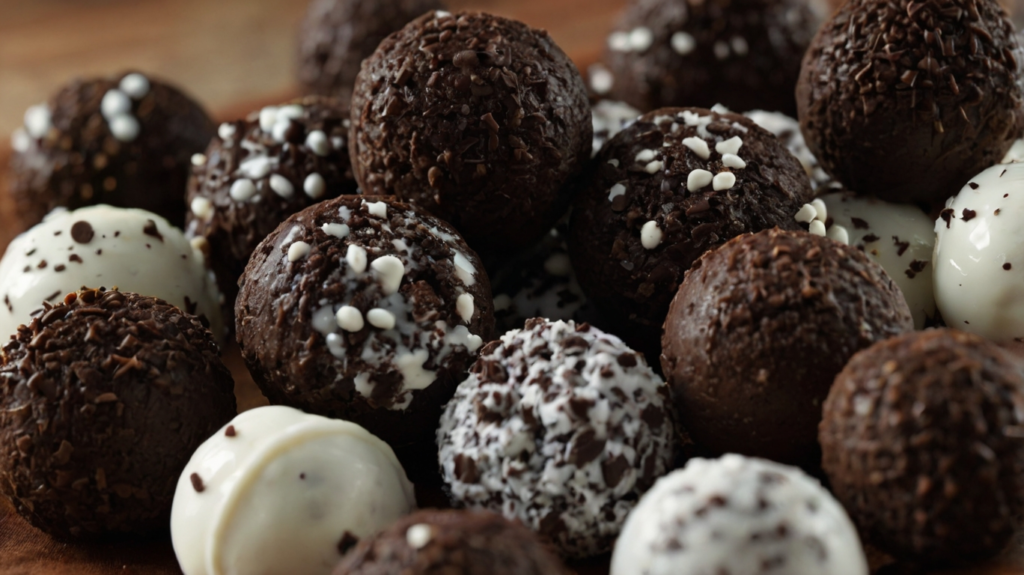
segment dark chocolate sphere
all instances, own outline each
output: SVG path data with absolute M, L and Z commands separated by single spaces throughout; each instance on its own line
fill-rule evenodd
M 444 8 L 441 0 L 314 0 L 309 6 L 301 26 L 298 39 L 298 79 L 304 93 L 334 96 L 347 103 L 351 98 L 353 86 L 363 60 L 371 55 L 381 42 L 390 34 L 401 29 L 409 22 L 429 11 Z
M 541 543 L 535 535 L 518 523 L 504 519 L 501 515 L 485 510 L 424 510 L 406 516 L 373 538 L 365 539 L 345 557 L 335 570 L 333 575 L 453 575 L 568 575 L 568 571 L 548 547 Z
M 794 93 L 803 56 L 822 18 L 806 0 L 632 0 L 607 40 L 605 62 L 613 80 L 605 97 L 626 102 L 644 111 L 673 106 L 709 107 L 720 104 L 740 112 L 759 108 L 795 116 L 796 108 Z
M 232 375 L 222 363 L 214 337 L 198 319 L 159 299 L 114 291 L 84 290 L 68 295 L 60 305 L 44 304 L 44 311 L 5 345 L 0 366 L 0 490 L 34 526 L 57 537 L 89 538 L 137 534 L 166 528 L 178 477 L 196 448 L 236 414 Z
M 163 216 L 176 226 L 183 226 L 185 218 L 185 192 L 192 155 L 203 151 L 214 134 L 214 125 L 200 106 L 173 86 L 137 73 L 130 73 L 107 78 L 76 80 L 63 87 L 48 103 L 33 106 L 26 112 L 24 126 L 18 129 L 12 139 L 14 151 L 10 161 L 9 188 L 22 228 L 29 228 L 56 207 L 76 208 L 98 204 L 145 209 Z
M 222 124 L 204 154 L 195 158 L 188 187 L 187 236 L 205 240 L 202 245 L 225 297 L 224 306 L 229 325 L 238 288 L 237 282 L 257 245 L 290 215 L 324 199 L 356 193 L 357 188 L 351 173 L 347 143 L 349 118 L 347 106 L 338 100 L 316 97 L 306 97 L 281 106 L 268 106 L 242 120 Z
M 596 157 L 594 169 L 574 204 L 569 236 L 570 255 L 581 286 L 590 298 L 613 318 L 624 320 L 657 340 L 670 303 L 692 262 L 708 250 L 740 234 L 776 227 L 795 230 L 800 228 L 793 216 L 813 195 L 806 172 L 776 137 L 743 116 L 700 109 L 667 108 L 648 113 L 610 140 Z
M 976 336 L 950 329 L 937 329 L 909 333 L 884 341 L 856 354 L 838 376 L 825 404 L 820 433 L 824 467 L 835 494 L 865 536 L 882 549 L 903 558 L 938 565 L 984 558 L 1000 552 L 1009 542 L 1024 511 L 1024 443 L 1021 438 L 1024 422 L 1024 375 L 1020 362 L 995 344 Z
M 236 333 L 243 355 L 257 384 L 272 403 L 287 405 L 313 413 L 354 421 L 392 445 L 413 480 L 422 479 L 437 462 L 432 444 L 441 409 L 476 358 L 477 351 L 492 335 L 494 317 L 489 282 L 480 260 L 450 226 L 412 206 L 387 197 L 343 196 L 314 205 L 290 217 L 259 245 L 242 276 L 236 306 Z
M 911 313 L 898 287 L 881 267 L 855 248 L 805 232 L 770 230 L 738 237 L 695 262 L 673 301 L 664 327 L 662 365 L 683 424 L 698 445 L 719 453 L 734 452 L 797 464 L 809 464 L 817 453 L 817 426 L 821 419 L 821 406 L 834 380 L 853 353 L 889 337 L 914 329 Z
M 434 12 L 421 17 L 387 38 L 364 64 L 356 84 L 352 105 L 352 162 L 357 181 L 367 194 L 392 194 L 419 205 L 452 224 L 475 249 L 527 247 L 549 231 L 566 210 L 571 199 L 572 180 L 580 175 L 592 152 L 592 122 L 585 88 L 577 68 L 546 33 L 518 22 L 482 13 L 467 12 L 451 14 Z
M 1024 63 L 1012 25 L 994 0 L 850 0 L 822 27 L 805 57 L 797 92 L 800 123 L 808 146 L 826 171 L 851 190 L 896 202 L 941 202 L 956 193 L 973 176 L 999 161 L 1024 129 L 1020 65 Z

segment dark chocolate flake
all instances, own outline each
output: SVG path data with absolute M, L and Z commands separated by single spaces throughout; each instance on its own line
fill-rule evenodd
M 158 239 L 159 241 L 163 242 L 164 238 L 161 233 L 160 233 L 154 220 L 149 219 L 143 229 L 143 233 Z
M 237 434 L 235 427 L 232 425 L 228 425 L 226 429 L 225 430 L 225 436 L 230 437 L 235 437 Z
M 850 219 L 853 224 L 855 229 L 869 229 L 870 227 L 867 221 L 863 220 L 864 219 L 854 217 Z
M 358 538 L 350 532 L 346 530 L 343 534 L 338 543 L 337 548 L 340 554 L 344 555 L 358 543 Z
M 201 493 L 206 489 L 201 478 L 197 473 L 192 473 L 190 476 L 190 480 L 195 491 Z
M 1004 263 L 1002 267 L 1003 269 L 1008 271 L 1012 269 L 1012 264 L 1008 262 L 1006 263 Z
M 965 222 L 970 220 L 977 216 L 977 212 L 973 210 L 968 209 L 964 209 L 962 214 L 962 218 Z
M 82 220 L 73 223 L 71 230 L 71 236 L 74 241 L 81 244 L 87 244 L 92 240 L 95 235 L 95 231 L 89 222 Z

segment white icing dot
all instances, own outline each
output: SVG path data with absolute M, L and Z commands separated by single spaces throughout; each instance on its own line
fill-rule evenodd
M 407 530 L 406 535 L 407 544 L 414 549 L 420 549 L 429 543 L 432 537 L 432 529 L 430 525 L 424 524 L 417 524 L 412 526 Z
M 693 137 L 689 137 L 682 140 L 682 144 L 691 150 L 701 158 L 706 160 L 710 158 L 710 149 L 707 142 L 701 138 Z
M 645 27 L 638 27 L 631 31 L 629 35 L 629 43 L 632 50 L 639 52 L 645 51 L 653 44 L 653 34 L 651 30 Z
M 356 245 L 349 245 L 346 254 L 346 262 L 351 270 L 356 274 L 363 273 L 367 267 L 367 252 L 363 247 Z
M 732 38 L 730 42 L 734 53 L 740 56 L 744 56 L 748 54 L 749 48 L 745 38 L 737 36 Z
M 389 311 L 379 308 L 374 308 L 367 312 L 367 319 L 371 325 L 383 330 L 389 330 L 394 328 L 396 324 L 396 317 Z
M 622 183 L 618 183 L 613 185 L 609 191 L 608 200 L 613 202 L 616 197 L 626 194 L 626 188 Z
M 20 153 L 26 152 L 31 146 L 31 138 L 24 128 L 19 127 L 14 130 L 11 139 L 11 145 L 13 150 Z
M 641 229 L 640 237 L 642 246 L 648 250 L 656 248 L 663 241 L 663 233 L 656 221 L 652 220 L 645 223 Z
M 258 180 L 268 175 L 273 169 L 276 159 L 265 156 L 254 156 L 243 161 L 239 167 L 238 172 L 251 179 Z
M 795 216 L 795 220 L 800 223 L 810 223 L 816 218 L 817 212 L 811 204 L 804 204 L 800 209 Z
M 712 183 L 714 176 L 711 172 L 701 169 L 691 171 L 687 178 L 687 189 L 692 192 L 700 189 Z
M 131 99 L 123 92 L 117 89 L 112 89 L 106 92 L 101 102 L 101 113 L 109 122 L 119 116 L 130 113 L 132 109 Z
M 277 116 L 278 108 L 274 106 L 267 106 L 262 109 L 259 114 L 259 124 L 262 131 L 269 133 L 272 131 L 273 127 L 277 120 Z
M 675 52 L 681 55 L 686 55 L 690 53 L 695 49 L 696 43 L 693 36 L 686 32 L 676 32 L 671 38 L 671 46 Z
M 847 229 L 840 225 L 834 225 L 828 229 L 827 236 L 830 239 L 848 245 L 849 243 L 849 234 Z
M 664 165 L 662 161 L 655 160 L 649 163 L 645 167 L 645 171 L 650 174 L 654 174 L 658 172 L 663 169 Z
M 355 307 L 346 305 L 341 307 L 335 315 L 338 326 L 342 329 L 349 332 L 357 332 L 364 328 L 364 320 L 360 311 Z
M 387 217 L 387 205 L 384 201 L 370 202 L 363 201 L 362 205 L 366 207 L 369 214 L 378 217 L 386 219 Z
M 109 123 L 109 127 L 112 134 L 115 138 L 122 142 L 131 142 L 137 137 L 140 131 L 140 126 L 138 122 L 134 117 L 127 115 L 120 115 L 111 119 Z
M 321 228 L 324 233 L 341 239 L 347 237 L 350 232 L 349 226 L 345 224 L 333 223 L 324 223 Z
M 737 169 L 742 169 L 746 167 L 746 162 L 736 154 L 727 153 L 723 154 L 722 161 L 723 165 L 730 168 Z
M 720 172 L 713 177 L 713 190 L 718 191 L 727 190 L 732 188 L 736 181 L 735 175 L 730 172 Z
M 460 252 L 456 251 L 453 260 L 456 274 L 463 283 L 467 286 L 473 286 L 476 282 L 475 276 L 476 272 L 475 268 L 468 258 Z
M 195 197 L 190 204 L 190 209 L 194 216 L 204 221 L 210 221 L 214 214 L 214 205 L 210 199 L 203 197 Z
M 458 314 L 466 323 L 470 322 L 474 314 L 475 309 L 473 295 L 466 293 L 464 293 L 459 295 L 456 301 L 456 309 Z
M 822 236 L 826 236 L 826 229 L 823 221 L 815 220 L 810 223 L 809 232 L 814 235 Z
M 637 163 L 644 163 L 649 162 L 654 159 L 657 155 L 657 151 L 650 149 L 646 149 L 641 151 L 637 154 L 635 159 Z
M 252 198 L 256 193 L 256 188 L 254 184 L 250 179 L 243 178 L 235 181 L 232 185 L 229 192 L 231 198 L 237 201 L 246 201 Z
M 317 173 L 310 173 L 305 179 L 303 185 L 304 192 L 311 198 L 318 199 L 323 196 L 326 191 L 326 183 L 323 177 Z
M 235 134 L 236 130 L 236 125 L 229 123 L 222 123 L 218 129 L 218 135 L 221 140 L 228 140 L 232 139 Z
M 311 246 L 307 243 L 303 241 L 296 241 L 288 248 L 288 258 L 289 262 L 294 262 L 304 258 L 311 252 Z
M 608 46 L 611 50 L 619 52 L 627 52 L 631 50 L 630 34 L 622 31 L 610 34 L 607 40 Z
M 132 98 L 136 100 L 140 99 L 147 95 L 150 90 L 150 82 L 144 75 L 137 73 L 131 73 L 124 77 L 119 84 L 119 89 Z
M 280 196 L 284 198 L 291 198 L 294 192 L 294 187 L 288 179 L 278 174 L 272 174 L 269 180 L 269 183 L 272 190 Z
M 330 152 L 330 144 L 328 139 L 324 132 L 319 130 L 314 130 L 308 134 L 305 142 L 306 146 L 318 156 L 327 156 Z
M 715 150 L 719 153 L 724 155 L 727 154 L 737 155 L 743 144 L 743 140 L 738 136 L 734 136 L 716 144 Z
M 327 305 L 320 308 L 313 313 L 312 322 L 312 327 L 319 333 L 326 335 L 334 332 L 337 327 L 335 313 L 332 305 Z
M 338 333 L 329 333 L 326 337 L 327 346 L 332 355 L 338 358 L 345 358 L 345 349 L 344 340 Z
M 405 267 L 400 259 L 391 255 L 385 255 L 375 260 L 370 264 L 372 269 L 378 272 L 380 281 L 385 294 L 389 295 L 397 292 L 399 288 L 405 272 Z
M 192 155 L 190 160 L 192 165 L 197 167 L 205 165 L 207 161 L 207 157 L 201 153 L 196 153 Z
M 722 41 L 717 41 L 713 47 L 714 53 L 717 59 L 722 60 L 728 58 L 729 54 L 729 45 Z
M 819 198 L 812 201 L 810 205 L 815 209 L 816 213 L 816 219 L 823 221 L 823 222 L 827 220 L 827 209 L 826 205 L 823 200 Z
M 48 107 L 44 104 L 40 104 L 29 107 L 24 114 L 24 125 L 29 135 L 34 138 L 38 139 L 44 137 L 51 128 L 51 113 Z

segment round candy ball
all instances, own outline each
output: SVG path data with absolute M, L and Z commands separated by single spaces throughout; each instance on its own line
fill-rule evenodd
M 837 378 L 824 406 L 824 418 L 820 431 L 824 467 L 836 495 L 871 542 L 898 557 L 945 566 L 954 561 L 976 560 L 999 553 L 1011 539 L 1024 506 L 1024 445 L 1020 441 L 1024 379 L 1019 361 L 995 344 L 951 328 L 905 334 L 877 344 L 855 355 Z
M 1000 160 L 1024 129 L 1024 87 L 1019 81 L 1020 45 L 1004 12 L 994 0 L 917 3 L 912 0 L 852 0 L 844 4 L 820 30 L 805 57 L 797 90 L 800 123 L 809 147 L 826 171 L 852 191 L 876 194 L 880 199 L 896 202 L 942 202 L 972 177 Z
M 545 32 L 502 17 L 472 12 L 455 13 L 435 12 L 422 16 L 382 42 L 375 53 L 364 62 L 352 100 L 351 156 L 357 181 L 366 193 L 395 195 L 419 205 L 453 225 L 474 248 L 514 249 L 529 246 L 549 231 L 564 214 L 572 197 L 572 181 L 580 175 L 592 152 L 592 119 L 584 85 L 577 68 Z
M 882 268 L 857 249 L 826 238 L 802 232 L 771 230 L 739 237 L 703 256 L 691 269 L 673 301 L 664 328 L 662 366 L 681 417 L 696 444 L 719 453 L 734 452 L 801 464 L 811 464 L 817 455 L 817 426 L 821 419 L 821 406 L 836 376 L 854 353 L 877 342 L 913 329 L 912 315 L 897 285 Z
M 520 521 L 553 543 L 564 557 L 587 557 L 610 551 L 627 515 L 643 492 L 671 467 L 674 451 L 674 428 L 667 388 L 640 355 L 626 347 L 619 339 L 584 324 L 535 318 L 526 322 L 524 329 L 512 331 L 487 345 L 442 415 L 438 433 L 439 457 L 447 490 L 456 506 L 487 508 Z
M 573 266 L 586 293 L 603 310 L 657 339 L 671 301 L 686 271 L 704 252 L 738 235 L 776 227 L 799 230 L 793 215 L 814 197 L 805 171 L 775 136 L 743 116 L 694 108 L 668 108 L 648 113 L 610 140 L 597 156 L 593 170 L 574 204 L 569 233 L 569 245 Z
M 517 522 L 512 522 L 493 512 L 482 510 L 425 510 L 404 517 L 372 539 L 366 539 L 347 555 L 335 570 L 333 575 L 390 575 L 396 573 L 407 575 L 435 575 L 443 573 L 456 573 L 466 575 L 565 575 L 569 573 L 549 548 L 540 542 L 534 534 Z
M 381 42 L 390 34 L 399 30 L 409 22 L 429 11 L 444 8 L 441 0 L 315 0 L 308 6 L 298 37 L 297 72 L 303 93 L 335 96 L 347 103 L 351 98 L 352 90 L 363 60 L 371 55 Z
M 347 105 L 339 101 L 320 97 L 306 97 L 281 106 L 268 106 L 240 121 L 221 124 L 205 153 L 194 157 L 187 197 L 189 205 L 186 232 L 191 239 L 200 238 L 225 298 L 224 307 L 230 318 L 238 288 L 237 282 L 257 245 L 289 216 L 323 199 L 356 193 L 357 188 L 351 173 L 347 143 L 349 122 Z
M 489 283 L 480 260 L 449 225 L 391 197 L 343 196 L 314 205 L 290 217 L 259 245 L 241 279 L 236 308 L 236 331 L 241 350 L 255 380 L 271 403 L 287 405 L 313 413 L 355 421 L 389 443 L 418 480 L 420 466 L 436 465 L 431 444 L 442 408 L 492 332 L 495 321 Z
M 195 449 L 236 412 L 232 376 L 221 361 L 214 337 L 199 321 L 162 300 L 130 293 L 87 289 L 69 294 L 60 304 L 44 306 L 44 311 L 5 345 L 0 366 L 0 490 L 35 527 L 60 538 L 93 538 L 144 533 L 167 527 L 176 478 Z
M 793 94 L 800 71 L 801 60 L 822 18 L 803 0 L 632 0 L 608 37 L 604 59 L 613 80 L 606 97 L 623 101 L 645 112 L 664 107 L 677 106 L 709 107 L 720 104 L 739 111 L 762 109 L 795 115 L 796 105 Z
M 184 194 L 192 155 L 203 151 L 214 134 L 214 125 L 205 112 L 194 100 L 171 85 L 134 72 L 105 78 L 75 80 L 65 86 L 46 103 L 33 106 L 26 111 L 23 125 L 13 134 L 9 186 L 17 215 L 24 229 L 34 225 L 56 207 L 76 208 L 98 204 L 138 208 L 154 212 L 180 227 L 185 221 Z
M 685 467 L 661 479 L 642 499 L 627 521 L 612 558 L 611 575 L 694 575 L 708 573 L 785 573 L 789 575 L 868 575 L 868 565 L 855 528 L 841 506 L 818 482 L 797 469 L 768 461 L 731 454 L 716 460 L 691 459 Z
M 389 446 L 354 423 L 325 418 L 282 406 L 266 406 L 244 412 L 224 426 L 197 449 L 177 481 L 170 526 L 174 550 L 182 570 L 189 575 L 211 575 L 225 573 L 327 573 L 362 537 L 369 537 L 416 508 L 414 490 Z

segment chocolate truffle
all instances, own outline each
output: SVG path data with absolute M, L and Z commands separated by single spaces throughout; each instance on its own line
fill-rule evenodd
M 839 189 L 842 185 L 833 180 L 820 166 L 817 160 L 807 147 L 798 120 L 777 112 L 771 112 L 760 110 L 754 110 L 743 113 L 760 126 L 777 136 L 788 150 L 793 154 L 804 168 L 810 179 L 812 188 L 817 193 L 824 193 L 832 189 Z
M 582 173 L 592 151 L 592 119 L 584 85 L 577 68 L 545 32 L 502 17 L 472 12 L 455 13 L 433 12 L 421 17 L 387 38 L 363 65 L 352 100 L 351 157 L 357 181 L 367 194 L 392 194 L 419 205 L 453 225 L 474 248 L 503 250 L 527 247 L 547 233 L 564 214 L 572 197 L 572 181 Z
M 1024 444 L 1020 440 L 1024 422 L 1024 376 L 1019 362 L 995 344 L 976 336 L 950 329 L 938 329 L 905 334 L 877 344 L 855 355 L 837 378 L 825 404 L 820 433 L 824 467 L 836 495 L 869 541 L 898 557 L 944 566 L 956 561 L 975 560 L 998 553 L 1007 545 L 1024 510 Z
M 57 303 L 67 294 L 83 286 L 105 286 L 161 298 L 190 314 L 198 315 L 219 341 L 225 336 L 220 308 L 220 296 L 212 274 L 205 265 L 205 257 L 200 249 L 186 240 L 182 232 L 157 215 L 141 210 L 99 205 L 69 211 L 59 210 L 10 243 L 0 263 L 0 343 L 5 342 L 18 328 L 42 312 L 43 302 Z
M 429 11 L 444 8 L 441 0 L 314 0 L 309 6 L 301 26 L 298 39 L 298 79 L 304 93 L 334 96 L 347 103 L 351 98 L 352 90 L 363 60 L 371 55 L 381 42 L 390 34 L 401 29 L 409 22 Z
M 450 226 L 410 205 L 388 197 L 344 196 L 315 205 L 290 217 L 259 245 L 242 277 L 236 307 L 236 333 L 244 357 L 257 384 L 272 403 L 293 406 L 313 413 L 355 421 L 390 444 L 416 481 L 422 478 L 417 457 L 436 467 L 432 442 L 441 410 L 493 331 L 494 317 L 489 281 L 477 256 Z
M 160 299 L 129 293 L 87 289 L 69 294 L 62 303 L 50 305 L 5 346 L 0 361 L 0 490 L 34 526 L 57 537 L 89 538 L 143 533 L 167 527 L 176 478 L 195 448 L 236 413 L 231 374 L 221 362 L 214 337 L 199 321 Z
M 536 318 L 527 321 L 524 330 L 514 330 L 487 345 L 445 409 L 437 436 L 442 471 L 447 489 L 455 506 L 487 508 L 523 523 L 553 543 L 563 556 L 580 558 L 608 552 L 638 497 L 671 467 L 674 453 L 674 427 L 667 387 L 639 355 L 616 338 L 587 325 Z
M 782 573 L 789 575 L 868 575 L 868 564 L 856 530 L 842 507 L 818 482 L 797 469 L 768 461 L 731 454 L 716 460 L 694 458 L 685 467 L 661 479 L 642 499 L 627 521 L 612 557 L 611 575 L 743 574 Z
M 308 414 L 284 406 L 264 406 L 242 413 L 202 444 L 196 451 L 178 478 L 170 524 L 173 547 L 182 570 L 189 575 L 214 575 L 228 573 L 327 573 L 360 538 L 371 536 L 416 508 L 413 488 L 390 447 L 356 424 Z
M 880 199 L 896 202 L 942 202 L 980 171 L 998 162 L 1024 129 L 1023 87 L 1020 81 L 1020 45 L 1002 9 L 994 0 L 849 0 L 822 27 L 804 58 L 797 94 L 801 126 L 808 145 L 825 170 L 853 191 L 876 194 Z
M 24 117 L 24 126 L 16 130 L 12 138 L 13 154 L 10 161 L 9 190 L 23 228 L 33 226 L 56 207 L 74 208 L 97 204 L 139 208 L 158 213 L 180 228 L 185 220 L 184 195 L 192 154 L 202 152 L 214 134 L 214 125 L 197 103 L 173 86 L 135 72 L 108 78 L 75 80 L 61 89 L 49 102 L 29 108 Z
M 623 101 L 645 112 L 664 107 L 677 106 L 709 107 L 720 104 L 739 111 L 763 109 L 795 115 L 794 93 L 802 58 L 821 20 L 808 3 L 802 0 L 632 0 L 607 39 L 605 62 L 611 75 L 611 85 L 605 97 Z
M 815 457 L 820 408 L 836 375 L 854 353 L 876 342 L 913 329 L 912 315 L 897 285 L 882 268 L 857 249 L 810 233 L 771 230 L 739 237 L 701 257 L 691 269 L 673 301 L 664 327 L 662 365 L 680 415 L 695 443 L 716 452 L 735 452 L 804 465 Z
M 348 106 L 337 100 L 317 97 L 306 97 L 281 106 L 268 106 L 240 121 L 221 124 L 205 153 L 194 157 L 187 198 L 190 207 L 186 232 L 190 238 L 202 238 L 208 248 L 209 260 L 225 298 L 224 307 L 230 321 L 237 289 L 237 282 L 257 245 L 289 216 L 321 200 L 358 191 L 351 173 L 347 143 Z
M 374 538 L 362 541 L 334 571 L 334 575 L 440 575 L 456 573 L 460 575 L 565 575 L 569 573 L 557 558 L 534 534 L 517 522 L 508 521 L 498 514 L 483 510 L 453 511 L 426 510 L 404 517 Z
M 740 234 L 776 227 L 793 230 L 800 229 L 792 215 L 814 196 L 802 166 L 773 135 L 743 116 L 700 109 L 668 108 L 648 113 L 608 142 L 597 157 L 595 167 L 574 205 L 568 242 L 573 266 L 586 293 L 603 310 L 617 320 L 625 320 L 657 341 L 670 303 L 687 269 L 706 251 Z

